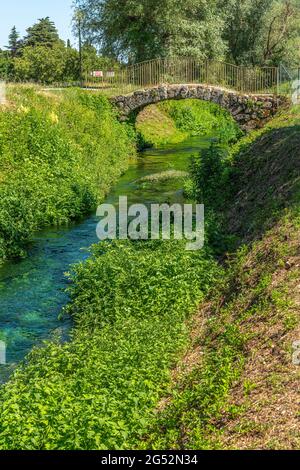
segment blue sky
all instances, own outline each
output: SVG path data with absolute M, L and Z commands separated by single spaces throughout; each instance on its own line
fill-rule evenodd
M 35 23 L 38 18 L 49 16 L 55 23 L 61 38 L 65 40 L 70 39 L 72 43 L 76 44 L 76 41 L 72 35 L 71 21 L 72 15 L 72 0 L 0 0 L 0 48 L 3 48 L 7 43 L 7 39 L 11 28 L 15 25 L 22 36 L 25 34 L 26 29 L 34 23 Z

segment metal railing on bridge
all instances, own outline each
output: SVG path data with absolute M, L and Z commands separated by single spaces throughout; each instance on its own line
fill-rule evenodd
M 278 69 L 275 67 L 254 67 L 238 66 L 226 63 L 208 60 L 202 61 L 195 59 L 190 58 L 186 59 L 156 59 L 128 66 L 118 68 L 114 70 L 94 71 L 86 75 L 84 83 L 84 87 L 97 88 L 105 90 L 111 95 L 128 93 L 143 88 L 148 88 L 164 84 L 204 84 L 227 88 L 241 93 L 266 94 L 276 94 L 278 90 Z
M 223 62 L 208 60 L 199 60 L 191 58 L 169 59 L 156 59 L 128 66 L 117 66 L 111 69 L 103 70 L 94 70 L 87 73 L 81 81 L 52 83 L 51 85 L 39 82 L 38 85 L 57 88 L 80 87 L 100 90 L 109 96 L 114 96 L 129 93 L 139 89 L 149 88 L 165 84 L 203 84 L 221 87 L 241 93 L 252 94 L 272 94 L 294 96 L 295 92 L 295 82 L 300 83 L 300 68 L 291 70 L 282 65 L 278 67 L 259 67 L 239 66 Z M 3 81 L 7 81 L 7 77 L 2 77 Z M 300 97 L 300 85 L 298 87 Z

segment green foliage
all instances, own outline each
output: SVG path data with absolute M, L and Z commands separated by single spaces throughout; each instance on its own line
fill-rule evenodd
M 97 52 L 96 48 L 88 43 L 84 43 L 82 47 L 82 59 L 83 73 L 88 74 L 94 70 L 107 70 L 111 69 L 113 70 L 118 67 L 118 63 L 114 60 L 108 57 L 99 55 Z
M 66 59 L 65 54 L 67 52 L 63 45 L 58 43 L 52 46 L 52 48 L 42 45 L 38 45 L 34 47 L 29 46 L 22 49 L 22 55 L 14 60 L 13 66 L 14 66 L 13 74 L 16 81 L 31 81 L 49 84 L 61 81 L 66 77 Z M 68 52 L 68 62 L 69 72 L 74 69 L 73 61 L 75 57 L 72 55 L 72 62 L 70 65 L 70 55 Z M 74 76 L 72 78 L 74 81 Z
M 34 46 L 26 46 L 21 49 L 17 57 L 13 58 L 9 63 L 9 76 L 11 80 L 19 82 L 26 81 L 32 81 L 37 83 L 50 84 L 62 82 L 78 82 L 79 78 L 79 54 L 77 50 L 72 47 L 66 47 L 62 41 L 58 41 L 51 46 L 51 48 L 43 44 L 38 44 Z M 94 47 L 85 44 L 82 49 L 82 69 L 84 77 L 88 78 L 91 70 L 113 67 L 115 63 L 111 60 L 106 58 L 100 57 Z
M 196 338 L 194 346 L 201 349 L 201 359 L 197 362 L 193 361 L 192 371 L 182 375 L 176 382 L 168 398 L 167 404 L 157 416 L 156 420 L 147 432 L 140 447 L 147 449 L 193 449 L 202 450 L 222 448 L 222 434 L 227 424 L 231 438 L 235 433 L 235 444 L 239 442 L 240 432 L 230 428 L 230 420 L 241 416 L 245 410 L 250 411 L 247 401 L 253 390 L 261 387 L 260 381 L 252 382 L 242 374 L 245 363 L 251 357 L 251 370 L 256 365 L 250 352 L 259 347 L 265 348 L 269 333 L 277 329 L 277 340 L 283 352 L 282 342 L 290 328 L 295 328 L 299 323 L 294 316 L 298 308 L 289 300 L 291 285 L 286 279 L 274 288 L 274 281 L 282 256 L 294 256 L 298 248 L 292 245 L 299 237 L 299 226 L 294 213 L 290 210 L 288 215 L 283 217 L 277 227 L 251 246 L 242 246 L 227 266 L 223 280 L 219 283 L 215 298 L 211 302 L 207 313 L 207 304 L 202 315 L 206 313 L 206 325 Z M 235 404 L 239 383 L 246 398 L 246 402 Z M 285 384 L 286 370 L 281 359 L 279 370 L 279 375 Z M 281 242 L 288 235 L 294 241 L 289 245 Z M 273 390 L 268 389 L 268 400 L 274 399 Z M 257 398 L 252 399 L 252 406 L 257 407 Z M 291 360 L 288 352 L 287 363 Z M 257 378 L 257 372 L 251 376 Z M 297 271 L 292 274 L 297 278 Z
M 230 58 L 236 63 L 256 63 L 257 57 L 256 58 L 258 44 L 260 40 L 265 26 L 264 21 L 264 16 L 271 6 L 274 0 L 259 0 L 256 2 L 249 0 L 237 1 L 239 0 L 228 0 L 219 5 L 223 10 L 226 21 L 225 37 L 228 42 Z
M 220 143 L 226 144 L 235 142 L 242 134 L 238 126 L 229 113 L 218 105 L 208 102 L 192 99 L 187 99 L 189 100 L 177 101 L 173 100 L 164 102 L 159 104 L 158 107 L 168 114 L 174 121 L 179 130 L 190 135 L 212 135 L 219 140 Z
M 192 57 L 200 60 L 213 59 L 248 65 L 279 65 L 282 61 L 291 68 L 299 66 L 300 9 L 298 0 L 261 0 L 254 2 L 250 0 L 228 0 L 224 1 L 190 0 L 179 2 L 175 0 L 127 0 L 120 6 L 118 0 L 75 0 L 74 33 L 85 37 L 82 43 L 82 70 L 84 78 L 93 70 L 119 67 L 121 63 L 134 63 L 160 57 Z M 25 37 L 20 40 L 15 26 L 9 35 L 9 79 L 22 81 L 29 80 L 50 83 L 57 81 L 81 81 L 79 52 L 68 42 L 66 46 L 59 36 L 54 23 L 47 17 L 40 19 L 28 29 Z M 99 55 L 99 49 L 104 56 Z
M 300 9 L 298 0 L 230 0 L 188 0 L 184 2 L 173 0 L 128 0 L 120 6 L 118 0 L 76 0 L 76 4 L 82 16 L 83 27 L 87 38 L 102 47 L 102 52 L 122 60 L 126 58 L 130 62 L 137 62 L 160 57 L 195 57 L 201 59 L 210 58 L 233 61 L 238 64 L 263 65 L 277 65 L 281 60 L 294 67 L 299 64 Z
M 230 230 L 244 236 L 253 237 L 258 236 L 273 225 L 281 217 L 283 209 L 290 207 L 299 208 L 300 192 L 299 178 L 300 170 L 298 154 L 300 122 L 299 107 L 295 106 L 289 110 L 280 114 L 272 120 L 262 129 L 256 131 L 244 137 L 230 149 L 228 160 L 230 176 L 230 185 L 227 192 L 228 196 L 227 203 L 231 208 L 231 216 L 228 223 Z M 260 202 L 254 207 L 252 202 L 256 200 Z M 272 151 L 272 160 L 268 157 Z
M 142 444 L 142 448 L 153 449 L 171 449 L 178 450 L 184 448 L 199 450 L 206 450 L 218 447 L 218 423 L 224 415 L 224 409 L 232 414 L 233 409 L 225 405 L 230 393 L 232 386 L 240 377 L 244 365 L 243 350 L 245 340 L 237 324 L 229 325 L 222 314 L 221 319 L 216 317 L 211 318 L 211 324 L 207 331 L 207 342 L 201 345 L 204 357 L 202 363 L 195 366 L 190 374 L 184 378 L 172 392 L 170 405 L 158 415 L 155 425 L 148 431 L 147 438 Z M 217 341 L 211 341 L 217 331 Z M 185 443 L 181 441 L 184 435 Z
M 173 119 L 168 113 L 165 107 L 158 104 L 148 105 L 136 118 L 135 115 L 132 123 L 135 127 L 140 141 L 140 148 L 163 145 L 164 144 L 177 143 L 183 141 L 188 137 L 188 133 L 180 131 Z
M 170 2 L 169 9 L 169 15 L 168 36 L 166 40 L 166 45 L 167 55 L 172 56 L 176 56 L 195 57 L 199 59 L 216 59 L 221 60 L 225 58 L 227 47 L 226 43 L 222 37 L 225 25 L 216 0 L 188 0 L 181 3 L 175 0 Z
M 0 50 L 0 78 L 7 79 L 13 82 L 19 82 L 30 81 L 38 83 L 49 84 L 60 82 L 77 82 L 81 79 L 80 74 L 80 63 L 79 52 L 76 48 L 72 47 L 70 41 L 67 41 L 67 45 L 60 39 L 54 23 L 47 17 L 41 19 L 31 27 L 27 29 L 27 34 L 23 39 L 19 39 L 19 34 L 14 26 L 9 36 L 9 42 L 7 53 Z M 88 78 L 91 71 L 113 68 L 117 66 L 115 61 L 110 58 L 99 56 L 96 49 L 89 43 L 83 43 L 82 48 L 82 71 L 84 78 Z
M 83 16 L 83 25 L 86 37 L 101 44 L 103 53 L 121 59 L 125 57 L 131 62 L 137 62 L 161 56 L 176 55 L 194 56 L 200 58 L 223 58 L 226 47 L 221 37 L 224 22 L 218 12 L 216 1 L 194 0 L 189 0 L 182 3 L 174 0 L 142 0 L 132 0 L 124 2 L 121 8 L 118 0 L 76 0 L 76 4 Z
M 298 0 L 261 0 L 254 2 L 251 0 L 228 0 L 220 2 L 220 8 L 223 12 L 226 25 L 224 38 L 228 44 L 229 54 L 228 58 L 238 64 L 265 65 L 277 65 L 281 62 L 284 62 L 290 66 L 298 66 L 300 58 L 299 53 L 300 19 L 300 6 Z
M 15 26 L 14 25 L 9 35 L 9 40 L 7 48 L 10 53 L 11 57 L 15 57 L 17 54 L 21 46 L 21 43 L 19 39 L 19 34 Z
M 209 149 L 203 149 L 198 157 L 192 157 L 190 169 L 192 178 L 196 188 L 196 200 L 208 206 L 210 210 L 221 210 L 225 197 L 226 187 L 228 183 L 227 178 L 227 151 L 216 144 L 212 143 Z
M 57 43 L 61 42 L 59 38 L 58 32 L 53 21 L 51 21 L 49 17 L 39 19 L 37 23 L 36 23 L 31 27 L 27 29 L 27 34 L 24 40 L 24 46 L 27 47 L 43 46 L 51 48 Z
M 11 62 L 9 58 L 9 53 L 6 51 L 4 51 L 0 50 L 0 80 L 6 80 L 8 75 L 10 64 Z
M 299 178 L 299 161 L 296 149 L 299 143 L 299 109 L 296 107 L 278 116 L 263 128 L 245 136 L 229 148 L 213 143 L 210 149 L 202 151 L 198 157 L 193 157 L 191 164 L 191 175 L 192 181 L 188 183 L 187 191 L 189 196 L 205 204 L 207 224 L 207 237 L 217 254 L 221 255 L 222 251 L 233 250 L 240 236 L 254 237 L 259 236 L 268 228 L 272 226 L 281 215 L 284 208 L 290 206 L 297 207 L 300 199 Z M 270 160 L 267 148 L 272 148 L 272 159 Z M 253 201 L 260 201 L 254 208 Z M 225 218 L 225 212 L 230 215 Z
M 167 143 L 176 143 L 181 142 L 190 136 L 202 135 L 213 136 L 223 145 L 236 142 L 242 133 L 238 126 L 229 113 L 216 104 L 194 99 L 181 100 L 171 100 L 148 106 L 137 116 L 136 123 L 137 130 L 145 146 L 150 145 L 159 145 Z
M 77 91 L 68 91 L 58 97 L 45 97 L 33 88 L 15 87 L 9 90 L 10 99 L 16 101 L 16 107 L 4 110 L 0 115 L 0 199 L 0 258 L 23 255 L 26 243 L 35 231 L 47 225 L 65 223 L 90 211 L 107 192 L 112 184 L 126 167 L 128 157 L 134 153 L 134 142 L 129 138 L 125 127 L 118 122 L 106 98 Z
M 299 220 L 293 215 L 274 230 L 273 238 L 260 240 L 251 248 L 242 248 L 225 271 L 219 268 L 207 250 L 186 253 L 183 242 L 123 242 L 101 243 L 94 247 L 89 260 L 74 267 L 69 290 L 71 301 L 65 312 L 73 316 L 75 325 L 70 342 L 63 344 L 53 341 L 34 351 L 0 392 L 0 448 L 5 449 L 122 449 L 142 448 L 203 449 L 218 447 L 224 420 L 243 411 L 229 402 L 232 387 L 240 380 L 249 345 L 248 340 L 253 338 L 252 326 L 262 318 L 274 317 L 274 309 L 282 310 L 287 301 L 278 291 L 274 293 L 273 278 L 284 256 L 298 254 Z M 124 146 L 130 143 L 126 129 L 117 124 L 106 100 L 84 93 L 69 92 L 68 99 L 59 105 L 28 90 L 20 93 L 19 114 L 12 110 L 20 120 L 23 112 L 29 116 L 19 128 L 17 119 L 1 130 L 6 151 L 1 181 L 5 183 L 18 165 L 34 153 L 39 164 L 52 161 L 54 155 L 66 154 L 67 166 L 71 156 L 68 146 L 82 149 L 82 158 L 74 160 L 85 185 L 86 175 L 90 175 L 88 188 L 94 188 L 124 152 L 118 140 L 122 136 Z M 293 191 L 285 193 L 290 198 L 299 182 L 298 166 L 299 120 L 297 112 L 293 110 L 292 117 L 285 115 L 236 145 L 230 159 L 225 157 L 224 149 L 215 144 L 193 162 L 192 171 L 194 178 L 187 189 L 197 185 L 199 196 L 211 209 L 216 208 L 227 193 L 227 174 L 234 165 L 235 190 L 245 209 L 250 194 L 249 190 L 263 174 L 262 183 L 269 199 L 274 195 L 272 178 L 277 164 L 281 165 L 276 173 L 275 195 L 282 193 L 283 187 L 292 186 Z M 205 303 L 206 323 L 203 336 L 194 331 L 194 346 L 201 350 L 201 359 L 192 365 L 192 370 L 181 376 L 172 391 L 170 371 L 188 345 L 188 317 L 216 286 L 220 290 L 210 306 Z M 219 220 L 212 209 L 208 214 L 208 242 L 211 251 L 211 232 L 215 231 L 215 240 L 220 234 Z M 296 319 L 284 310 L 281 320 L 287 332 L 296 324 Z M 97 167 L 98 139 L 104 151 L 97 179 L 91 169 Z M 262 188 L 258 187 L 249 203 L 252 210 L 261 200 Z M 11 146 L 8 137 L 11 124 L 16 124 L 17 133 Z M 243 393 L 251 394 L 252 383 L 243 381 Z M 39 137 L 45 131 L 45 144 L 39 144 L 44 139 L 34 138 L 36 130 Z M 60 137 L 66 135 L 69 141 L 61 147 Z M 22 142 L 22 151 L 13 151 L 18 142 Z M 64 189 L 55 193 L 54 200 L 64 193 Z M 39 126 L 41 110 L 45 126 Z M 246 200 L 241 193 L 247 183 Z M 283 158 L 288 147 L 289 163 Z M 32 110 L 29 105 L 34 98 L 36 104 Z M 47 124 L 47 115 L 52 122 L 51 129 Z M 94 115 L 101 123 L 95 130 L 96 122 Z M 15 199 L 26 200 L 23 193 Z M 113 161 L 116 149 L 121 152 Z M 243 220 L 239 210 L 235 217 Z M 64 172 L 59 158 L 59 171 Z M 54 133 L 55 125 L 62 132 Z M 54 153 L 48 147 L 57 149 Z
M 67 311 L 74 316 L 75 324 L 71 342 L 63 345 L 52 342 L 33 352 L 27 362 L 1 390 L 0 403 L 0 448 L 6 449 L 131 449 L 140 445 L 140 439 L 155 416 L 154 409 L 170 384 L 170 368 L 186 344 L 187 332 L 184 321 L 220 276 L 219 269 L 211 258 L 204 251 L 186 252 L 184 242 L 125 242 L 101 243 L 93 248 L 93 256 L 86 262 L 76 266 L 71 276 L 73 283 L 69 289 L 72 301 Z

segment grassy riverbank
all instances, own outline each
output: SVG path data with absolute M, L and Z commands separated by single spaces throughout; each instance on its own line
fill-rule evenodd
M 79 91 L 71 90 L 60 93 L 43 92 L 40 88 L 24 86 L 13 86 L 8 89 L 9 105 L 1 109 L 0 118 L 0 261 L 6 258 L 22 256 L 26 254 L 26 246 L 34 232 L 46 226 L 64 224 L 73 219 L 79 218 L 94 209 L 120 175 L 127 167 L 128 159 L 135 154 L 134 139 L 127 127 L 119 123 L 106 98 Z
M 228 258 L 225 276 L 217 294 L 200 306 L 191 324 L 201 326 L 191 327 L 190 333 L 191 341 L 182 361 L 173 373 L 173 391 L 162 402 L 155 425 L 146 437 L 142 447 L 158 449 L 209 449 L 213 448 L 232 449 L 299 449 L 300 441 L 298 422 L 299 416 L 297 392 L 299 380 L 299 367 L 292 363 L 292 343 L 300 339 L 300 291 L 299 287 L 300 267 L 299 235 L 300 227 L 300 166 L 299 162 L 300 142 L 300 108 L 295 108 L 275 119 L 264 129 L 245 138 L 233 148 L 221 175 L 219 188 L 225 201 L 225 213 L 221 215 L 222 224 L 241 246 L 236 253 L 232 253 Z

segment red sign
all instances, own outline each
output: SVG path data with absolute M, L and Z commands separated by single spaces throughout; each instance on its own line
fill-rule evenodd
M 92 74 L 93 77 L 103 77 L 103 72 L 101 71 L 93 71 Z

